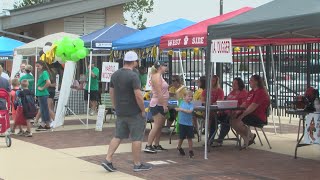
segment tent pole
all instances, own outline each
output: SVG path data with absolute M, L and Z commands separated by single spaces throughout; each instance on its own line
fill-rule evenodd
M 267 90 L 269 90 L 268 82 L 267 80 L 265 67 L 264 62 L 262 51 L 262 49 L 260 45 L 259 48 L 260 59 L 263 71 L 264 76 L 264 80 L 266 85 Z M 275 133 L 276 133 L 275 123 L 274 120 L 274 116 L 272 107 L 272 103 L 270 103 L 270 107 L 272 116 L 272 119 L 274 127 Z
M 86 124 L 88 130 L 88 120 L 89 116 L 90 100 L 90 90 L 91 78 L 92 68 L 91 70 L 92 58 L 92 51 L 94 50 L 90 49 L 90 61 L 88 66 L 86 67 L 90 66 L 88 76 L 89 79 L 88 84 L 88 96 L 87 111 L 87 115 Z
M 35 86 L 34 84 L 35 88 L 34 86 L 35 90 L 34 92 L 36 95 L 37 85 L 37 77 L 38 75 L 37 68 L 35 65 L 35 82 L 34 80 Z M 35 60 L 35 64 L 38 60 L 38 48 L 36 46 Z
M 209 80 L 205 83 L 207 84 L 206 98 L 205 109 L 206 109 L 205 122 L 205 153 L 204 151 L 205 156 L 204 159 L 208 159 L 208 134 L 209 136 L 208 127 L 210 113 L 211 97 L 211 86 L 212 76 L 214 65 L 214 63 L 210 62 L 208 64 L 209 71 L 209 75 L 207 75 L 207 80 Z
M 181 51 L 179 48 L 179 62 L 182 73 L 184 85 L 186 86 L 186 77 L 183 67 L 182 57 L 181 54 L 182 56 Z
M 276 109 L 279 122 L 280 135 L 282 133 L 281 122 L 278 104 L 278 87 L 276 81 L 276 74 L 275 65 L 273 51 L 273 46 L 270 46 L 271 53 L 272 67 L 273 81 L 274 85 L 273 83 L 275 97 L 276 103 Z M 275 130 L 275 134 L 276 133 L 276 129 L 274 126 Z

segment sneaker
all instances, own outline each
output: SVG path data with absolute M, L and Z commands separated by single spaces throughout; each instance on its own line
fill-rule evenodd
M 154 145 L 153 147 L 155 151 L 159 152 L 163 151 L 167 151 L 169 150 L 164 148 L 160 145 L 156 145 L 158 146 Z
M 133 170 L 134 172 L 147 171 L 152 169 L 152 166 L 143 164 L 139 164 L 141 165 L 134 165 Z
M 52 128 L 50 126 L 46 126 L 44 127 L 46 130 L 50 130 Z
M 183 156 L 185 156 L 185 151 L 181 148 L 177 148 L 177 150 L 178 150 L 180 155 Z
M 157 152 L 153 147 L 152 145 L 148 146 L 147 144 L 145 148 L 143 151 L 147 153 L 157 153 Z
M 47 128 L 40 125 L 36 130 L 37 131 L 47 131 L 48 129 Z
M 24 136 L 27 137 L 32 137 L 32 133 L 28 131 L 25 131 Z
M 193 158 L 194 156 L 194 152 L 193 151 L 189 151 L 189 158 Z
M 112 162 L 109 162 L 105 160 L 104 163 L 103 161 L 101 165 L 108 171 L 111 172 L 116 172 L 117 170 L 118 169 L 114 168 Z
M 21 131 L 21 130 L 16 134 L 19 136 L 23 136 L 24 135 L 24 131 Z

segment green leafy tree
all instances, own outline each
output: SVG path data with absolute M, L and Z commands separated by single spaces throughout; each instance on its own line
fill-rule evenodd
M 19 0 L 15 2 L 14 7 L 15 8 L 21 8 L 23 7 L 35 5 L 43 3 L 50 2 L 50 0 Z
M 153 0 L 136 0 L 129 2 L 124 5 L 124 13 L 129 13 L 131 18 L 132 24 L 139 29 L 144 29 L 146 28 L 145 24 L 147 21 L 147 17 L 146 19 L 145 14 L 147 14 L 153 12 L 153 8 L 154 2 Z

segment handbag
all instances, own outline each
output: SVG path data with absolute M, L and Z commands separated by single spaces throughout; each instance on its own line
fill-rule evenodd
M 16 114 L 15 123 L 17 125 L 27 125 L 25 115 L 24 117 L 23 108 L 22 106 L 17 106 Z

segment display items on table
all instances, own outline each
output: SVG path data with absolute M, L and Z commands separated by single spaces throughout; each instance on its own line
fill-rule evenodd
M 311 113 L 306 116 L 305 126 L 304 139 L 305 144 L 320 144 L 320 113 Z

